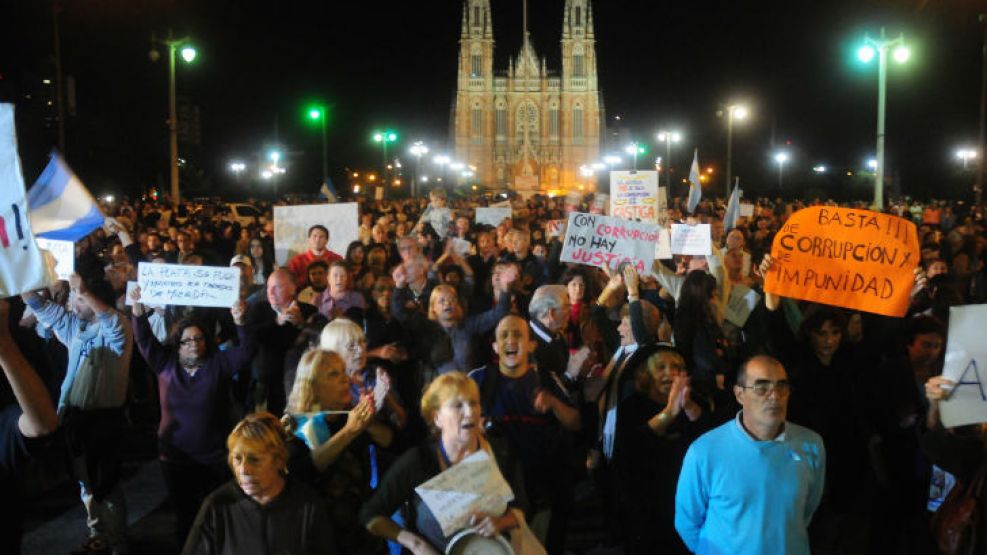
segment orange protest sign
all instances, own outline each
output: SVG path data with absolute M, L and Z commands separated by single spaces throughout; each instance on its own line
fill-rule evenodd
M 903 317 L 907 310 L 914 281 L 913 269 L 920 263 L 916 226 L 911 222 L 895 216 L 871 211 L 825 206 L 816 206 L 797 211 L 789 218 L 774 238 L 771 254 L 775 262 L 765 279 L 765 291 L 779 295 L 895 317 Z

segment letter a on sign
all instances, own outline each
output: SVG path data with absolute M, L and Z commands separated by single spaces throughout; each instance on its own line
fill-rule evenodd
M 54 259 L 50 259 L 50 265 L 36 243 L 29 224 L 25 188 L 17 148 L 14 124 L 14 109 L 12 104 L 0 104 L 0 299 L 47 286 L 57 280 L 54 271 Z

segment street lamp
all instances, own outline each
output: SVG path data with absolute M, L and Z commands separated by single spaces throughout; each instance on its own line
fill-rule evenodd
M 238 182 L 240 181 L 240 177 L 242 173 L 246 168 L 246 164 L 241 161 L 232 161 L 229 165 L 229 169 L 233 172 Z
M 426 155 L 429 151 L 428 147 L 421 141 L 415 141 L 408 151 L 416 158 L 416 166 L 415 175 L 411 185 L 411 196 L 415 198 L 417 189 L 416 184 L 421 171 L 421 159 L 423 155 Z
M 322 139 L 322 170 L 323 184 L 327 186 L 329 182 L 328 173 L 328 160 L 327 137 L 327 116 L 325 106 L 315 106 L 308 109 L 308 116 L 310 120 L 320 122 Z
M 779 152 L 775 154 L 774 159 L 779 167 L 779 190 L 783 190 L 783 172 L 784 164 L 788 161 L 789 157 L 786 152 Z
M 905 63 L 910 57 L 910 51 L 904 43 L 903 34 L 893 39 L 886 39 L 883 26 L 878 39 L 873 39 L 865 35 L 864 44 L 858 51 L 858 58 L 864 63 L 869 63 L 877 54 L 878 60 L 878 111 L 876 141 L 876 157 L 877 165 L 875 169 L 874 204 L 878 210 L 883 208 L 883 186 L 885 162 L 885 118 L 887 75 L 887 55 L 890 48 L 894 47 L 893 54 L 894 60 L 899 63 Z
M 189 38 L 174 39 L 170 30 L 167 38 L 159 41 L 152 36 L 152 42 L 158 42 L 168 48 L 168 104 L 169 112 L 168 125 L 169 129 L 170 173 L 171 196 L 174 207 L 178 206 L 180 202 L 180 191 L 178 163 L 177 119 L 176 98 L 176 52 L 181 46 L 181 57 L 187 63 L 191 63 L 197 58 L 197 51 L 189 42 Z M 153 48 L 150 53 L 150 59 L 155 62 L 160 55 Z
M 665 162 L 666 168 L 666 187 L 668 187 L 668 194 L 672 195 L 670 174 L 671 166 L 671 146 L 674 141 L 676 143 L 681 141 L 682 137 L 681 133 L 677 131 L 668 132 L 663 130 L 658 133 L 657 138 L 659 142 L 664 142 L 666 145 L 666 158 Z
M 868 168 L 873 172 L 876 172 L 879 167 L 879 163 L 877 159 L 871 158 L 873 159 L 868 159 L 867 163 L 866 163 Z
M 726 196 L 728 199 L 731 193 L 730 189 L 732 177 L 732 131 L 733 123 L 735 119 L 739 121 L 746 119 L 749 114 L 748 108 L 740 104 L 733 104 L 726 107 L 727 117 L 727 159 L 725 177 Z
M 637 158 L 639 154 L 645 154 L 645 147 L 637 142 L 632 142 L 625 147 L 625 152 L 626 152 L 633 157 L 633 170 L 636 171 L 637 169 Z
M 969 160 L 977 158 L 977 154 L 976 150 L 969 148 L 961 148 L 956 151 L 955 155 L 958 159 L 962 160 L 963 169 L 965 172 L 968 168 L 968 164 Z
M 387 144 L 397 141 L 397 135 L 394 131 L 386 130 L 382 132 L 378 131 L 373 134 L 373 140 L 381 145 L 382 149 L 382 166 L 381 171 L 384 177 L 382 182 L 386 183 L 388 174 L 387 151 Z M 386 187 L 384 187 L 384 193 L 386 196 Z

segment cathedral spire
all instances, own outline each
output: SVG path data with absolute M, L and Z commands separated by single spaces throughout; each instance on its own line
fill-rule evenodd
M 466 2 L 464 0 L 463 5 L 462 13 L 461 32 L 461 38 L 466 38 L 468 35 L 468 29 L 467 18 L 468 8 Z

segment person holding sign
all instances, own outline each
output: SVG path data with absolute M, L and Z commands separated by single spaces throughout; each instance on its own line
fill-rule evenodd
M 185 319 L 174 324 L 166 344 L 160 343 L 151 330 L 146 307 L 140 301 L 141 290 L 138 285 L 131 291 L 130 298 L 134 301 L 131 322 L 136 346 L 151 370 L 157 375 L 161 410 L 161 420 L 158 428 L 159 458 L 168 493 L 176 512 L 176 533 L 179 545 L 183 544 L 200 505 L 209 493 L 229 478 L 226 463 L 225 435 L 231 424 L 229 401 L 234 379 L 247 367 L 253 352 L 253 339 L 245 327 L 245 301 L 238 301 L 230 310 L 236 329 L 238 344 L 224 351 L 217 351 L 212 331 L 199 320 Z
M 416 487 L 479 450 L 485 450 L 492 456 L 514 493 L 514 499 L 502 515 L 472 514 L 469 521 L 477 534 L 491 536 L 517 528 L 524 518 L 522 509 L 527 503 L 517 464 L 504 444 L 495 439 L 487 439 L 482 433 L 480 394 L 477 384 L 461 372 L 450 372 L 435 379 L 424 392 L 421 402 L 421 415 L 434 429 L 433 439 L 404 453 L 384 477 L 376 493 L 360 510 L 360 519 L 372 534 L 397 542 L 416 555 L 437 555 L 445 550 L 450 537 L 443 534 L 432 510 L 415 491 Z M 389 517 L 406 502 L 410 502 L 410 513 L 406 528 L 402 528 Z

